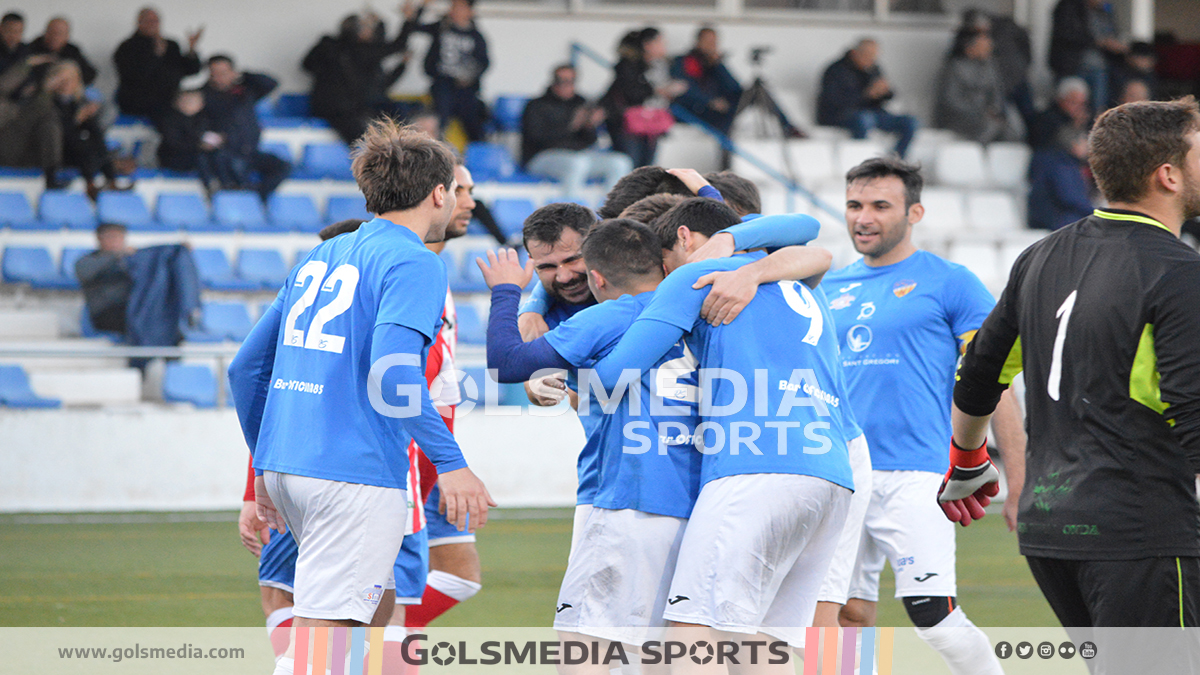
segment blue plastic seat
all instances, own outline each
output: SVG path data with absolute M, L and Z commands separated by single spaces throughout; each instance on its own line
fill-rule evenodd
M 464 303 L 456 306 L 458 323 L 457 332 L 458 340 L 466 344 L 486 344 L 486 327 L 479 313 L 474 305 Z
M 159 193 L 157 200 L 156 209 L 158 220 L 171 229 L 183 229 L 200 232 L 228 230 L 229 229 L 216 223 L 210 217 L 208 207 L 201 195 L 190 193 Z
M 195 364 L 167 363 L 163 378 L 163 399 L 169 402 L 178 402 L 191 403 L 200 408 L 214 408 L 216 404 L 216 379 L 208 366 Z
M 309 104 L 309 95 L 301 93 L 282 93 L 278 98 L 275 103 L 273 111 L 273 115 L 277 117 L 307 117 L 311 116 Z
M 315 179 L 326 178 L 338 180 L 353 180 L 348 146 L 340 142 L 327 142 L 325 143 L 309 143 L 303 149 L 300 165 L 296 173 L 297 177 L 313 178 Z
M 47 249 L 43 247 L 7 246 L 0 258 L 0 274 L 7 283 L 28 283 L 34 288 L 57 289 L 69 289 L 79 287 L 73 277 L 69 278 L 61 275 L 55 266 Z
M 66 227 L 70 229 L 83 230 L 94 229 L 98 222 L 91 204 L 84 194 L 55 190 L 47 190 L 42 193 L 39 204 L 39 217 L 42 222 L 53 227 Z
M 291 230 L 296 230 L 304 232 L 318 232 L 325 224 L 312 200 L 308 195 L 300 194 L 281 194 L 275 193 L 268 198 L 267 209 L 269 218 L 275 229 L 284 231 Z
M 265 141 L 259 143 L 259 150 L 266 153 L 272 154 L 290 163 L 294 163 L 291 149 L 288 143 L 280 141 Z
M 101 222 L 122 224 L 132 231 L 162 230 L 162 226 L 155 222 L 140 195 L 131 191 L 116 192 L 111 190 L 99 194 L 97 198 L 97 213 Z
M 220 249 L 203 248 L 192 251 L 199 278 L 204 287 L 213 290 L 227 290 L 234 291 L 257 290 L 261 288 L 261 284 L 240 279 L 235 276 L 224 251 Z
M 40 228 L 42 226 L 34 214 L 31 206 L 24 192 L 0 192 L 0 226 L 7 226 L 13 229 L 27 230 Z
M 265 289 L 276 290 L 284 284 L 290 271 L 278 250 L 274 249 L 244 249 L 239 252 L 237 260 L 237 274 L 242 280 L 259 283 Z
M 492 117 L 499 131 L 510 132 L 521 132 L 521 121 L 524 110 L 529 100 L 527 97 L 513 96 L 500 96 L 496 100 L 492 110 Z
M 80 247 L 68 247 L 63 249 L 60 259 L 60 274 L 64 277 L 72 279 L 76 279 L 75 266 L 79 259 L 90 253 L 96 249 Z
M 451 283 L 453 290 L 461 292 L 485 292 L 489 290 L 483 278 L 482 272 L 476 262 L 476 258 L 482 258 L 486 261 L 486 249 L 476 249 L 467 251 L 463 258 L 460 270 L 460 275 L 456 286 L 452 278 Z
M 209 334 L 238 342 L 244 341 L 253 326 L 253 322 L 250 316 L 246 304 L 238 302 L 208 302 L 203 304 L 202 311 L 202 326 L 204 331 Z
M 0 365 L 0 405 L 13 408 L 56 408 L 61 407 L 61 401 L 57 399 L 44 398 L 37 395 L 31 389 L 28 377 L 23 368 L 18 365 Z
M 459 275 L 459 268 L 454 254 L 450 250 L 443 249 L 439 254 L 445 265 L 447 278 L 452 283 Z
M 543 182 L 543 179 L 527 174 L 519 168 L 506 147 L 500 144 L 480 142 L 468 143 L 464 157 L 464 161 L 476 182 L 495 181 L 505 182 L 534 183 Z
M 220 191 L 213 196 L 213 211 L 215 220 L 229 228 L 240 229 L 247 231 L 274 231 L 267 219 L 263 203 L 257 194 L 252 191 Z
M 373 216 L 367 211 L 365 198 L 360 194 L 355 195 L 333 195 L 328 198 L 326 212 L 326 222 L 330 224 L 349 219 L 371 220 Z
M 525 219 L 535 211 L 534 203 L 530 199 L 514 198 L 497 198 L 490 204 L 490 209 L 498 224 L 507 237 L 511 237 L 522 232 Z

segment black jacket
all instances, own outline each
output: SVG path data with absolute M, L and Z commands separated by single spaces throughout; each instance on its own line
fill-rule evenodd
M 882 98 L 874 99 L 866 97 L 866 91 L 871 84 L 882 76 L 879 66 L 875 65 L 866 70 L 861 70 L 853 62 L 848 51 L 843 57 L 829 66 L 823 74 L 818 99 L 817 121 L 819 125 L 834 126 L 841 124 L 847 114 L 866 109 L 877 109 L 882 108 L 883 103 L 893 97 L 891 92 Z
M 209 130 L 204 111 L 188 117 L 172 107 L 161 119 L 158 126 L 161 137 L 157 152 L 160 167 L 175 171 L 195 171 L 198 167 L 200 144 L 204 133 Z
M 72 43 L 68 43 L 56 53 L 50 51 L 46 46 L 43 38 L 39 37 L 29 44 L 30 53 L 35 55 L 44 54 L 50 54 L 55 56 L 60 60 L 67 60 L 75 62 L 79 68 L 85 85 L 90 85 L 96 78 L 99 72 L 84 55 L 78 46 Z
M 625 109 L 641 105 L 655 94 L 654 88 L 645 75 L 649 66 L 643 61 L 622 58 L 614 67 L 614 80 L 600 102 L 607 112 L 606 124 L 610 135 L 623 131 Z
M 527 103 L 522 118 L 522 164 L 526 163 L 539 152 L 549 149 L 581 150 L 589 147 L 597 141 L 597 130 L 586 125 L 576 130 L 571 130 L 570 125 L 577 111 L 587 104 L 582 96 L 576 95 L 569 99 L 563 100 L 548 90 L 544 95 Z
M 96 250 L 80 258 L 75 265 L 75 272 L 85 297 L 85 304 L 92 324 L 97 330 L 124 334 L 126 329 L 126 311 L 133 285 L 133 280 L 128 269 L 128 255 Z
M 261 128 L 254 109 L 257 102 L 271 93 L 279 85 L 275 79 L 265 74 L 245 72 L 237 83 L 225 91 L 217 90 L 208 83 L 203 87 L 205 102 L 204 112 L 209 122 L 211 130 L 226 135 L 225 146 L 232 153 L 245 156 L 257 151 L 261 133 Z
M 16 48 L 11 50 L 2 42 L 0 42 L 0 74 L 15 64 L 22 63 L 30 53 L 29 45 L 25 43 L 20 43 Z
M 382 62 L 389 56 L 404 50 L 407 43 L 407 35 L 403 30 L 396 41 L 390 43 L 382 41 L 367 43 L 359 42 L 354 35 L 338 36 L 323 36 L 304 58 L 301 66 L 312 75 L 313 79 L 310 95 L 310 109 L 314 115 L 327 118 L 363 112 L 379 104 L 386 96 L 386 91 L 403 74 L 406 64 L 402 63 L 387 74 L 382 69 Z
M 424 24 L 419 23 L 423 9 L 403 25 L 402 33 L 422 32 L 431 35 L 432 39 L 423 63 L 424 71 L 432 79 L 449 78 L 471 82 L 467 88 L 478 90 L 480 78 L 490 65 L 486 39 L 473 21 L 467 29 L 457 27 L 445 17 L 438 21 Z M 448 37 L 458 43 L 455 49 L 442 49 Z
M 1050 69 L 1059 77 L 1076 75 L 1080 70 L 1083 51 L 1094 47 L 1095 41 L 1088 19 L 1088 10 L 1087 0 L 1060 0 L 1053 12 L 1052 30 L 1048 56 Z
M 180 82 L 184 77 L 198 73 L 202 67 L 196 53 L 183 54 L 178 43 L 172 40 L 166 40 L 166 48 L 162 56 L 154 55 L 154 39 L 135 33 L 118 47 L 113 58 L 118 70 L 119 83 L 115 97 L 122 112 L 129 115 L 142 115 L 157 119 L 171 107 L 173 98 L 178 91 Z

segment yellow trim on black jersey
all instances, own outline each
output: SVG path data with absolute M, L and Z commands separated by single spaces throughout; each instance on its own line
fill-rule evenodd
M 1147 323 L 1144 327 L 1130 372 L 1129 392 L 1130 398 L 1161 414 L 1169 407 L 1161 399 L 1160 381 L 1161 377 L 1157 369 L 1157 360 L 1154 342 L 1154 329 L 1152 324 Z
M 1115 213 L 1099 209 L 1094 209 L 1094 215 L 1101 218 L 1141 223 L 1151 225 L 1160 228 L 1169 232 L 1174 236 L 1174 232 L 1166 225 L 1152 218 L 1145 216 L 1130 214 Z
M 1007 386 L 1011 384 L 1016 375 L 1020 373 L 1023 369 L 1023 360 L 1021 340 L 1019 335 L 1015 340 L 1010 352 L 1005 361 L 998 382 L 1003 385 Z

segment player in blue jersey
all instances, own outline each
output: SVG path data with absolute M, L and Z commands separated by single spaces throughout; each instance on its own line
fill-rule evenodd
M 409 440 L 416 440 L 437 468 L 448 517 L 459 526 L 483 527 L 491 500 L 482 483 L 470 472 L 449 430 L 430 401 L 422 355 L 435 338 L 446 297 L 445 267 L 423 244 L 441 239 L 455 206 L 454 159 L 448 148 L 415 130 L 385 120 L 374 123 L 354 147 L 354 175 L 375 218 L 356 231 L 318 245 L 290 275 L 282 291 L 248 337 L 230 368 L 231 390 L 254 461 L 259 518 L 279 531 L 290 530 L 299 545 L 295 583 L 295 627 L 348 626 L 385 622 L 391 611 L 392 568 L 403 541 Z M 287 655 L 276 665 L 276 673 L 290 673 L 293 659 Z
M 701 380 L 701 424 L 697 429 L 697 444 L 703 454 L 700 492 L 682 543 L 664 617 L 678 626 L 701 629 L 708 640 L 720 639 L 716 633 L 765 634 L 799 647 L 814 613 L 816 598 L 842 527 L 853 485 L 846 447 L 846 417 L 838 411 L 847 404 L 836 359 L 837 346 L 824 313 L 808 285 L 795 282 L 765 283 L 734 321 L 713 326 L 700 317 L 712 274 L 736 269 L 762 257 L 761 252 L 680 265 L 720 231 L 741 220 L 726 205 L 705 199 L 687 199 L 656 221 L 667 269 L 671 271 L 644 312 L 594 371 L 610 389 L 627 370 L 644 371 L 681 337 L 699 361 Z M 806 249 L 823 263 L 807 284 L 814 286 L 831 259 L 826 250 Z M 749 248 L 733 237 L 732 248 Z
M 994 298 L 971 271 L 917 248 L 912 241 L 913 227 L 925 213 L 919 197 L 923 181 L 918 168 L 893 158 L 868 160 L 847 173 L 846 219 L 851 239 L 864 258 L 826 276 L 823 285 L 833 315 L 851 401 L 869 441 L 873 483 L 853 574 L 840 618 L 844 626 L 874 626 L 880 572 L 887 558 L 896 576 L 896 590 L 920 636 L 943 656 L 953 674 L 1001 672 L 985 634 L 972 624 L 956 601 L 955 530 L 935 502 L 948 461 L 944 440 L 950 432 L 951 395 L 958 356 L 994 306 Z M 1003 511 L 1011 529 L 1023 478 L 1024 437 L 1016 404 L 1010 398 L 996 423 L 1010 490 Z

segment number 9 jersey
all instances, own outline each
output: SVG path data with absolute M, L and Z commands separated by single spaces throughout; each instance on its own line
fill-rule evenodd
M 426 338 L 423 353 L 390 355 L 397 365 L 423 366 L 428 347 L 437 336 L 446 299 L 447 281 L 444 263 L 407 228 L 376 218 L 353 233 L 341 235 L 319 245 L 292 271 L 271 308 L 283 315 L 254 461 L 255 469 L 404 490 L 408 468 L 407 448 L 412 440 L 394 411 L 409 408 L 411 416 L 420 414 L 420 398 L 386 391 L 372 394 L 368 385 L 374 328 L 392 323 L 414 330 Z M 391 417 L 377 412 L 373 399 L 389 412 Z

